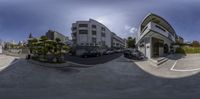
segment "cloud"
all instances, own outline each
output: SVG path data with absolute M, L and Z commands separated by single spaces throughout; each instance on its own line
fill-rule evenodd
M 128 30 L 128 32 L 133 34 L 137 32 L 137 28 L 136 27 L 132 27 L 128 25 L 127 25 L 124 27 L 127 32 Z
M 126 38 L 130 36 L 132 37 L 136 37 L 137 33 L 137 29 L 138 30 L 136 27 L 128 25 L 125 25 L 124 28 L 125 30 L 124 37 L 126 37 Z

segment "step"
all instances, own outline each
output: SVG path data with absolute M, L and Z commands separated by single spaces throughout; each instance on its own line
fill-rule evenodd
M 161 65 L 162 64 L 167 61 L 168 61 L 168 58 L 164 57 L 160 57 L 162 58 L 153 59 L 149 59 L 149 61 L 157 66 Z

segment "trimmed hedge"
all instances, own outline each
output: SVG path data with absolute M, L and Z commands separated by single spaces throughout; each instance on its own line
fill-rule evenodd
M 176 49 L 176 53 L 189 54 L 191 54 L 200 53 L 200 47 L 194 47 L 182 46 L 184 47 L 180 47 Z

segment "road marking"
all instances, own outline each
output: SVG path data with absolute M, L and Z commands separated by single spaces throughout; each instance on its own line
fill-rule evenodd
M 185 70 L 181 69 L 183 70 L 179 69 L 174 69 L 175 65 L 177 64 L 177 60 L 176 60 L 170 70 L 174 71 L 183 72 L 195 71 L 200 70 L 200 68 L 192 69 L 187 69 Z
M 13 65 L 19 61 L 18 57 L 17 59 L 16 57 L 13 61 L 15 62 L 13 62 L 10 64 L 0 67 L 0 71 L 5 68 L 9 66 Z M 16 59 L 17 60 L 15 60 L 15 59 Z
M 170 70 L 174 70 L 174 68 L 177 62 L 177 60 L 176 60 Z

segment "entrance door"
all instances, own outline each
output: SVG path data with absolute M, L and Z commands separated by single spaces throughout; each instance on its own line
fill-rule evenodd
M 160 53 L 160 51 L 163 52 L 159 49 L 162 47 L 163 47 L 163 45 L 164 41 L 160 39 L 152 37 L 152 56 L 153 58 L 161 56 L 159 55 L 161 54 L 162 56 L 162 53 Z
M 166 55 L 169 51 L 169 48 L 167 44 L 164 44 L 164 52 Z
M 152 37 L 152 57 L 153 57 L 156 58 L 154 57 L 159 57 L 159 39 L 155 38 Z

